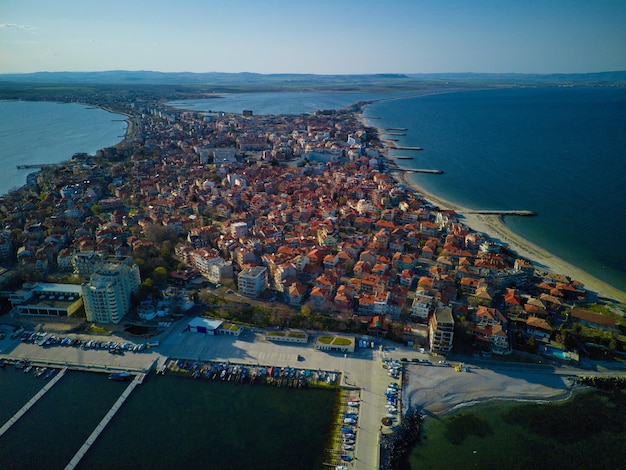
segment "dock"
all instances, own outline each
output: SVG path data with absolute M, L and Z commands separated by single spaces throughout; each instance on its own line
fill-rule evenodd
M 390 168 L 389 171 L 392 172 L 413 173 L 437 174 L 443 174 L 444 172 L 443 170 L 437 169 L 410 169 L 394 168 Z M 401 159 L 400 157 L 396 157 L 397 159 Z
M 0 428 L 0 437 L 7 431 L 11 428 L 12 425 L 16 422 L 49 390 L 60 380 L 67 370 L 67 368 L 62 368 L 58 374 L 49 382 L 33 397 L 10 419 Z
M 47 167 L 51 167 L 58 166 L 57 164 L 21 164 L 16 166 L 17 169 L 42 169 Z
M 536 216 L 537 214 L 536 212 L 528 210 L 465 210 L 464 212 L 468 214 L 488 215 L 509 216 Z
M 144 378 L 139 375 L 138 374 L 128 386 L 101 421 L 65 468 L 65 470 L 71 470 L 75 468 L 83 457 L 87 452 L 113 417 L 129 396 L 134 389 Z
M 394 144 L 395 145 L 390 145 L 390 149 L 394 150 L 398 150 L 417 151 L 422 151 L 423 149 L 424 148 L 413 146 L 398 146 Z

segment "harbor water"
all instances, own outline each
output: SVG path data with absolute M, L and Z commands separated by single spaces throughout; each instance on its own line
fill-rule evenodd
M 331 390 L 276 388 L 271 386 L 200 380 L 185 377 L 152 375 L 136 388 L 77 466 L 84 469 L 166 468 L 265 469 L 288 468 L 317 469 L 322 467 L 325 444 L 329 433 L 336 394 Z M 66 375 L 0 438 L 0 469 L 64 468 L 130 382 L 109 381 L 106 374 L 68 371 Z M 3 401 L 1 416 L 3 424 L 47 382 L 8 366 L 0 371 L 0 395 Z

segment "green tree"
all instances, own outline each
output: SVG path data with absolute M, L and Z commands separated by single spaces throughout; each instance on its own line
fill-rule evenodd
M 167 270 L 163 267 L 159 266 L 154 269 L 153 273 L 153 277 L 154 281 L 159 282 L 165 282 L 167 278 Z
M 91 210 L 92 214 L 97 215 L 101 214 L 103 211 L 103 209 L 101 205 L 95 204 L 91 206 Z

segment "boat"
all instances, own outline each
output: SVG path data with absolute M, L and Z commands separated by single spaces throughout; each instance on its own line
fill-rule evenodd
M 33 366 L 29 364 L 29 365 L 27 366 L 23 369 L 23 373 L 26 374 L 30 373 L 33 367 Z
M 108 375 L 109 380 L 120 381 L 124 381 L 128 380 L 132 378 L 132 374 L 131 374 L 127 372 L 120 372 L 118 373 L 112 373 Z
M 39 378 L 46 373 L 47 369 L 46 367 L 40 367 L 42 368 L 38 368 L 37 372 L 35 373 L 35 377 L 38 378 Z
M 51 378 L 56 372 L 56 370 L 54 369 L 50 369 L 46 374 L 44 377 L 44 380 L 47 380 Z

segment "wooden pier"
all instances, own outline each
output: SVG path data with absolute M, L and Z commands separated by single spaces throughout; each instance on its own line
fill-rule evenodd
M 20 418 L 49 390 L 60 380 L 67 370 L 67 368 L 62 368 L 58 374 L 53 378 L 33 397 L 10 419 L 0 428 L 0 437 Z
M 137 385 L 143 380 L 143 376 L 139 374 L 135 378 L 128 386 L 109 411 L 104 417 L 75 455 L 65 468 L 65 470 L 71 470 L 75 468 L 82 458 L 97 439 L 101 433 L 119 409 Z

